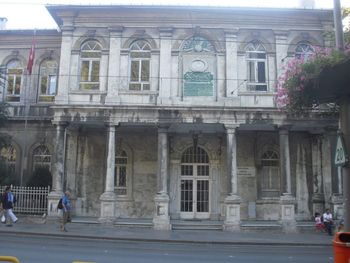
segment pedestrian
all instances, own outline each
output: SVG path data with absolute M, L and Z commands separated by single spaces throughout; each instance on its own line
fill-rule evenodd
M 4 208 L 6 212 L 5 213 L 7 218 L 6 218 L 8 222 L 7 221 L 7 226 L 12 226 L 12 222 L 15 223 L 19 220 L 13 212 L 13 206 L 15 202 L 16 204 L 16 198 L 12 192 L 10 186 L 7 186 L 5 189 L 5 193 L 4 193 L 2 202 L 3 204 L 3 210 Z
M 324 232 L 324 228 L 325 228 L 321 218 L 321 214 L 317 212 L 315 214 L 315 227 L 317 231 L 321 231 Z
M 5 224 L 6 222 L 6 216 L 5 212 L 6 212 L 3 206 L 4 200 L 6 199 L 4 199 L 6 194 L 5 189 L 0 198 L 0 217 L 1 223 Z
M 332 215 L 329 209 L 326 209 L 326 211 L 323 215 L 323 222 L 325 226 L 325 228 L 328 234 L 331 235 L 332 235 L 333 220 Z
M 70 197 L 71 199 L 71 194 L 69 190 L 66 190 L 62 198 L 62 211 L 63 213 L 61 223 L 61 231 L 67 232 L 67 230 L 65 226 L 67 222 L 70 222 L 71 216 L 71 211 L 72 205 L 71 207 L 71 202 Z

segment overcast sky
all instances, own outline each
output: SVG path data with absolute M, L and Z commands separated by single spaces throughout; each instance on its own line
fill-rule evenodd
M 284 7 L 291 8 L 298 7 L 300 0 L 214 0 L 178 0 L 174 1 L 168 0 L 90 0 L 84 0 L 0 0 L 0 17 L 6 17 L 8 21 L 5 29 L 13 29 L 56 28 L 57 26 L 50 16 L 45 7 L 45 4 L 116 4 L 133 4 L 156 5 L 184 5 L 229 6 L 267 7 Z M 315 0 L 315 7 L 328 9 L 333 7 L 333 0 Z M 350 0 L 341 0 L 342 6 L 346 6 L 350 7 Z

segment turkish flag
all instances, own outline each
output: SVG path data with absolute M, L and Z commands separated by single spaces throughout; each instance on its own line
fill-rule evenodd
M 35 55 L 35 39 L 33 36 L 32 43 L 29 55 L 27 67 L 28 74 L 31 75 L 32 73 L 32 69 L 34 61 Z

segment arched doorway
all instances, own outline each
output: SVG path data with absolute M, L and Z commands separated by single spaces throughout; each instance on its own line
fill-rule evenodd
M 195 147 L 191 146 L 183 154 L 181 159 L 180 190 L 180 217 L 183 219 L 204 219 L 209 218 L 210 207 L 209 206 L 210 202 L 209 197 L 210 199 L 209 158 L 205 150 L 199 147 Z

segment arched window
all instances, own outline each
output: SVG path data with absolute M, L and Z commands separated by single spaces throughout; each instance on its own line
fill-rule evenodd
M 267 91 L 267 76 L 266 59 L 267 61 L 266 51 L 263 45 L 258 41 L 253 41 L 248 44 L 245 49 L 246 53 L 247 69 L 247 91 Z
M 7 93 L 6 100 L 10 102 L 18 102 L 20 101 L 20 97 L 22 86 L 22 81 L 23 69 L 22 65 L 20 61 L 16 59 L 10 61 L 7 65 L 7 90 L 6 88 Z
M 36 147 L 33 152 L 33 171 L 37 170 L 39 168 L 45 168 L 49 171 L 51 171 L 51 155 L 48 148 L 44 145 L 39 145 L 41 146 Z
M 210 194 L 209 183 L 209 159 L 208 155 L 205 150 L 199 147 L 195 147 L 191 146 L 183 154 L 181 160 L 181 194 L 180 207 L 181 217 L 186 218 L 205 218 L 209 216 L 209 205 L 210 201 L 209 198 Z
M 127 186 L 128 188 L 127 181 L 128 171 L 127 167 L 128 163 L 128 159 L 127 155 L 125 151 L 120 151 L 116 153 L 115 162 L 115 186 L 117 195 L 119 195 L 123 196 L 127 195 Z
M 15 174 L 16 161 L 17 157 L 16 149 L 11 145 L 10 146 L 4 147 L 1 149 L 0 154 L 1 159 L 5 162 L 6 167 L 6 174 L 11 176 Z
M 56 94 L 58 79 L 58 64 L 55 60 L 47 59 L 40 64 L 39 89 L 39 101 L 45 102 L 49 101 L 49 102 L 53 101 Z
M 278 153 L 272 150 L 267 150 L 262 154 L 261 159 L 261 164 L 262 168 L 261 173 L 261 180 L 260 178 L 261 186 L 261 192 L 263 197 L 275 197 L 280 196 L 280 176 L 279 161 L 279 157 Z
M 313 48 L 309 43 L 305 42 L 301 42 L 297 44 L 295 51 L 295 55 L 297 58 L 301 58 L 308 59 L 308 57 L 314 53 L 314 49 Z
M 101 45 L 97 41 L 93 40 L 89 40 L 82 45 L 81 50 L 81 57 L 80 80 L 80 89 L 85 90 L 99 90 L 100 72 L 101 48 Z
M 150 90 L 150 71 L 151 49 L 149 43 L 144 40 L 136 40 L 130 47 L 130 70 L 129 77 L 130 75 L 129 84 L 129 90 L 145 91 Z

